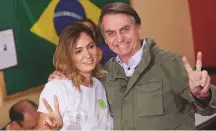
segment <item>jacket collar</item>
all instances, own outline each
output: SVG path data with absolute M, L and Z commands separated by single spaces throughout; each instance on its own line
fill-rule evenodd
M 136 68 L 133 75 L 134 77 L 134 73 L 136 75 L 138 75 L 144 71 L 150 64 L 151 61 L 153 56 L 151 55 L 152 53 L 151 54 L 151 49 L 155 44 L 155 43 L 152 39 L 148 38 L 145 39 L 146 43 L 144 49 L 143 47 L 143 52 L 141 61 L 140 62 Z M 111 63 L 110 64 L 111 68 L 109 68 L 109 71 L 108 80 L 114 80 L 118 78 L 124 79 L 127 80 L 127 78 L 124 71 L 123 67 L 121 67 L 121 65 L 114 59 L 116 58 L 112 59 Z

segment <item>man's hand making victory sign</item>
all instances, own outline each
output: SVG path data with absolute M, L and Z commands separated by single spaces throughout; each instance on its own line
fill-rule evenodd
M 204 70 L 202 71 L 201 72 L 202 64 L 202 53 L 200 52 L 197 53 L 196 70 L 193 70 L 188 61 L 186 57 L 183 57 L 182 59 L 185 67 L 188 73 L 189 80 L 189 84 L 190 88 L 192 94 L 199 98 L 200 97 L 207 97 L 209 94 L 210 77 L 208 74 L 208 72 Z

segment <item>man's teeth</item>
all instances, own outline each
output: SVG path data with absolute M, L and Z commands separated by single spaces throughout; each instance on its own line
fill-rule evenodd
M 125 47 L 129 44 L 127 43 L 119 45 L 119 47 Z

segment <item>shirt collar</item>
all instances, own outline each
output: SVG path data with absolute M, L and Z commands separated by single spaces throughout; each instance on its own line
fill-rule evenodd
M 129 60 L 128 64 L 127 65 L 121 61 L 120 57 L 118 56 L 116 56 L 116 60 L 122 67 L 126 66 L 129 67 L 133 66 L 135 68 L 139 63 L 141 59 L 144 47 L 146 43 L 146 41 L 144 40 L 142 40 L 142 46 Z

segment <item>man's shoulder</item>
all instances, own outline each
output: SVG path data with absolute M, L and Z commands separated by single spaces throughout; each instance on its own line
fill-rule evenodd
M 107 71 L 111 69 L 109 68 L 112 68 L 113 63 L 116 62 L 116 57 L 113 57 L 109 59 L 105 64 L 103 68 Z
M 180 54 L 169 51 L 169 50 L 158 48 L 157 51 L 153 52 L 155 54 L 155 58 L 158 59 L 160 59 L 162 62 L 167 61 L 171 61 L 177 58 L 180 58 L 182 56 Z
M 176 59 L 181 59 L 182 57 L 180 54 L 172 52 L 172 51 L 165 49 L 159 48 L 156 44 L 156 42 L 150 49 L 151 55 L 155 60 L 155 62 L 163 63 L 168 62 L 170 62 Z M 154 42 L 152 39 L 150 41 Z
M 178 53 L 174 53 L 171 51 L 164 49 L 158 47 L 156 42 L 151 38 L 147 38 L 145 40 L 146 44 L 146 46 L 147 44 L 151 51 L 152 52 L 157 55 L 161 57 L 169 58 L 172 57 L 170 58 L 180 56 Z
M 113 66 L 116 61 L 116 57 L 113 57 L 109 59 L 103 67 L 104 71 L 105 69 L 105 74 L 101 77 L 99 79 L 104 86 L 104 82 L 105 82 L 107 78 L 110 74 L 111 73 L 113 72 L 113 68 L 116 68 L 114 67 Z

